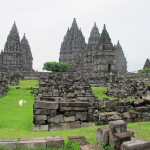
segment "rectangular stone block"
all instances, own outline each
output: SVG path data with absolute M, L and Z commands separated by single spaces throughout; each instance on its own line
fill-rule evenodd
M 78 145 L 85 145 L 89 144 L 89 143 L 85 137 L 83 136 L 70 136 L 68 137 L 69 141 L 74 142 L 72 141 L 76 141 L 80 144 Z
M 81 122 L 81 127 L 86 127 L 95 126 L 95 123 L 89 122 Z
M 82 121 L 86 121 L 87 119 L 87 112 L 76 112 L 75 117 L 76 120 Z
M 58 116 L 48 118 L 48 123 L 57 123 L 64 122 L 64 118 L 63 115 L 56 115 Z
M 49 131 L 49 126 L 47 125 L 34 125 L 33 127 L 33 131 Z
M 70 129 L 70 122 L 66 122 L 68 123 L 50 123 L 50 131 L 62 130 L 69 129 Z
M 17 144 L 17 148 L 21 149 L 25 149 L 38 148 L 46 148 L 46 140 L 33 140 L 31 141 L 19 141 Z
M 34 120 L 39 121 L 43 120 L 47 120 L 47 116 L 45 115 L 34 115 Z
M 16 147 L 17 139 L 0 139 L 0 147 L 5 149 L 14 150 Z
M 19 138 L 18 141 L 35 141 L 42 140 L 46 140 L 46 137 L 26 137 L 24 138 Z
M 76 121 L 74 122 L 70 122 L 70 129 L 76 128 L 80 128 L 81 126 L 81 122 L 80 121 Z
M 60 136 L 49 136 L 47 137 L 46 146 L 47 148 L 52 147 L 62 147 L 64 145 L 64 141 L 62 137 Z
M 79 102 L 81 103 L 77 102 L 79 103 L 73 102 L 61 102 L 59 103 L 60 107 L 88 107 L 89 105 L 89 103 L 87 102 Z
M 75 116 L 75 111 L 71 111 L 67 112 L 64 112 L 63 116 L 64 115 L 66 117 L 71 116 Z
M 71 111 L 87 111 L 88 109 L 88 107 L 60 107 L 59 110 L 60 112 Z
M 74 122 L 75 120 L 75 116 L 71 116 L 67 117 L 64 117 L 64 122 Z
M 150 150 L 150 141 L 140 139 L 136 139 L 134 140 L 128 141 L 121 144 L 120 149 L 123 150 Z
M 34 103 L 34 109 L 38 108 L 51 109 L 58 109 L 58 103 L 56 102 L 42 101 L 37 101 L 37 99 Z
M 89 144 L 87 145 L 82 145 L 80 146 L 80 150 L 104 150 L 104 148 L 103 148 L 99 145 L 93 144 Z
M 96 132 L 96 138 L 98 143 L 104 143 L 108 145 L 109 143 L 109 127 L 105 126 L 98 128 Z
M 148 107 L 143 106 L 139 107 L 136 107 L 135 110 L 139 112 L 149 112 L 150 110 L 150 108 Z
M 109 122 L 109 143 L 112 148 L 115 148 L 116 146 L 116 141 L 114 140 L 117 140 L 115 134 L 116 133 L 126 133 L 127 131 L 127 126 L 126 122 L 125 122 L 122 120 L 116 120 L 118 121 L 113 121 Z
M 50 110 L 44 109 L 34 109 L 34 115 L 50 115 Z

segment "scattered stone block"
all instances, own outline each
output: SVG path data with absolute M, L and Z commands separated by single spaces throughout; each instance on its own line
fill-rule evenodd
M 47 148 L 52 147 L 60 147 L 64 145 L 64 141 L 62 137 L 60 136 L 49 136 L 45 139 L 47 139 L 46 142 L 46 146 Z
M 42 139 L 44 140 L 37 140 L 23 141 L 18 141 L 17 145 L 16 143 L 17 147 L 17 148 L 21 149 L 25 149 L 26 150 L 26 149 L 35 148 L 46 148 L 46 140 Z
M 105 150 L 99 145 L 94 144 L 90 144 L 88 145 L 82 145 L 80 146 L 80 150 Z
M 109 143 L 111 147 L 115 148 L 116 147 L 115 143 L 116 145 L 115 140 L 116 138 L 114 134 L 117 133 L 123 133 L 127 132 L 127 126 L 126 122 L 125 122 L 122 120 L 116 120 L 118 121 L 113 121 L 109 122 Z
M 123 115 L 123 119 L 130 119 L 131 118 L 130 113 L 131 112 L 124 112 Z
M 150 108 L 149 107 L 141 106 L 142 107 L 137 107 L 134 109 L 138 112 L 149 112 L 150 110 Z
M 145 140 L 135 139 L 136 140 L 126 141 L 128 142 L 123 142 L 120 147 L 121 150 L 150 150 L 150 141 Z
M 85 137 L 83 136 L 70 136 L 68 137 L 69 141 L 73 142 L 71 141 L 76 141 L 80 144 L 78 145 L 85 145 L 89 144 L 89 143 Z
M 0 147 L 6 149 L 13 150 L 17 147 L 16 146 L 17 139 L 0 139 Z
M 77 102 L 79 103 L 73 102 L 61 102 L 59 103 L 60 107 L 88 107 L 89 105 L 89 103 L 87 102 Z
M 109 143 L 109 127 L 105 126 L 98 128 L 96 132 L 96 138 L 98 143 L 104 143 L 108 145 Z
M 143 100 L 138 100 L 134 102 L 135 107 L 145 106 L 143 105 L 145 105 L 145 101 Z

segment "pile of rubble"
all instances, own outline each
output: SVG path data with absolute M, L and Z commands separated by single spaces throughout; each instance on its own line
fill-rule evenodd
M 110 79 L 108 83 L 107 84 L 107 93 L 105 93 L 109 96 L 121 99 L 125 99 L 129 98 L 134 99 L 142 99 L 142 97 L 147 95 L 147 91 L 148 87 L 145 83 L 141 81 L 133 80 L 126 78 L 122 76 L 116 76 L 118 77 L 110 78 Z
M 134 133 L 130 131 L 127 131 L 127 125 L 123 120 L 119 120 L 117 121 L 113 121 L 109 122 L 109 126 L 105 126 L 98 128 L 96 134 L 96 138 L 98 143 L 105 143 L 107 146 L 108 144 L 112 147 L 110 148 L 115 148 L 117 150 L 149 150 L 150 148 L 150 141 L 133 138 L 134 137 Z
M 60 130 L 65 129 L 78 128 L 91 125 L 90 120 L 93 119 L 93 114 L 91 111 L 92 108 L 91 107 L 95 100 L 96 99 L 93 94 L 90 86 L 85 80 L 76 74 L 62 73 L 50 73 L 44 75 L 40 77 L 39 82 L 39 91 L 38 95 L 35 99 L 34 108 L 34 121 L 33 119 L 34 127 L 34 131 L 49 130 Z
M 3 73 L 0 73 L 0 97 L 4 96 L 4 94 L 5 96 L 9 88 L 8 85 L 8 79 L 7 74 Z

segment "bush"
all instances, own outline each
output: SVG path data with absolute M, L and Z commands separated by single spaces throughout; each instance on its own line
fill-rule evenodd
M 70 64 L 66 63 L 64 63 L 58 62 L 60 63 L 56 62 L 46 62 L 45 64 L 44 62 L 43 70 L 51 71 L 58 72 L 65 72 L 69 71 L 70 67 Z
M 150 73 L 150 69 L 148 68 L 144 68 L 146 69 L 142 69 L 137 72 L 139 73 Z

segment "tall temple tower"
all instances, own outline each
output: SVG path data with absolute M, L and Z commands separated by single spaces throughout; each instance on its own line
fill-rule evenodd
M 102 32 L 100 33 L 96 24 L 96 22 L 94 25 L 90 33 L 90 36 L 88 40 L 88 43 L 86 44 L 83 36 L 81 31 L 78 29 L 77 24 L 75 18 L 74 20 L 71 29 L 68 28 L 68 30 L 65 36 L 61 46 L 60 53 L 60 57 L 59 61 L 62 62 L 70 63 L 71 65 L 71 71 L 78 71 L 82 72 L 89 83 L 95 85 L 104 85 L 108 80 L 110 76 L 111 71 L 112 72 L 116 74 L 123 74 L 127 72 L 127 63 L 121 46 L 119 42 L 118 42 L 117 46 L 113 46 L 113 45 L 105 24 L 104 24 Z
M 1 64 L 0 69 L 2 71 L 32 71 L 32 55 L 30 49 L 30 47 L 24 35 L 21 43 L 20 40 L 20 39 L 16 24 L 15 21 L 10 32 L 7 38 L 7 39 L 6 43 L 4 47 L 4 51 L 1 53 L 0 60 Z
M 32 67 L 32 63 L 33 59 L 30 46 L 27 39 L 26 38 L 25 33 L 21 41 L 21 44 L 22 54 L 24 67 L 30 69 L 28 70 L 33 70 Z
M 143 67 L 143 69 L 150 68 L 150 60 L 147 58 L 145 63 Z
M 115 47 L 117 51 L 116 58 L 117 71 L 119 74 L 123 74 L 127 72 L 127 62 L 125 57 L 124 54 L 123 50 L 120 44 L 119 39 L 118 42 L 116 46 Z
M 85 38 L 83 36 L 82 31 L 78 28 L 75 17 L 72 24 L 72 25 L 70 29 L 68 28 L 67 32 L 61 45 L 60 51 L 60 55 L 59 62 L 68 63 L 69 63 L 71 67 L 71 71 L 80 71 L 82 70 L 82 66 L 83 60 L 82 62 L 84 50 L 86 45 L 85 42 Z

